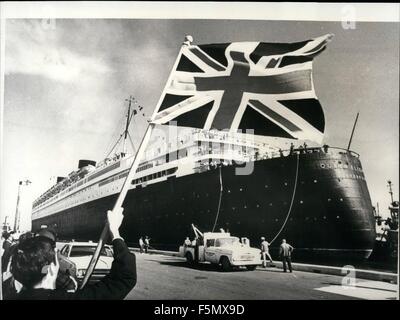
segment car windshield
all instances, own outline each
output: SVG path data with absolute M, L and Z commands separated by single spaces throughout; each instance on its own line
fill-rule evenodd
M 234 237 L 230 237 L 228 238 L 220 238 L 216 240 L 215 245 L 217 247 L 221 247 L 235 245 L 240 244 L 239 239 L 239 238 Z
M 91 255 L 95 252 L 96 246 L 72 246 L 70 257 L 78 257 Z M 113 257 L 113 255 L 110 249 L 106 247 L 103 247 L 100 254 L 101 256 L 112 257 Z

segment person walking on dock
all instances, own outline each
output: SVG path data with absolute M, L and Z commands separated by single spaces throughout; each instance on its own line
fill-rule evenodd
M 287 272 L 287 268 L 286 264 L 287 264 L 290 272 L 292 272 L 291 257 L 291 253 L 294 249 L 290 244 L 286 243 L 286 241 L 284 238 L 280 247 L 279 253 L 282 259 L 283 266 L 284 272 Z
M 267 258 L 266 260 L 267 256 L 269 260 L 272 265 L 273 265 L 273 261 L 269 252 L 269 244 L 266 240 L 265 237 L 261 237 L 261 252 L 262 256 L 263 266 L 265 269 L 267 266 Z

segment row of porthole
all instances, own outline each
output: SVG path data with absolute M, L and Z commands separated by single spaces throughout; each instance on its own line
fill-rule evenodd
M 319 219 L 315 217 L 311 219 L 310 217 L 305 217 L 304 219 L 305 221 L 309 221 L 310 219 L 314 221 L 318 221 Z M 267 220 L 263 219 L 262 218 L 261 223 L 267 223 L 265 222 L 270 223 L 271 221 L 272 220 Z M 324 216 L 323 215 L 322 220 L 327 220 L 327 218 L 328 217 Z M 274 218 L 274 222 L 278 222 L 281 220 L 276 218 L 275 220 Z M 339 214 L 338 216 L 335 217 L 336 220 L 339 220 L 340 218 Z M 293 218 L 290 218 L 289 221 L 293 221 Z M 238 221 L 236 222 L 240 224 L 240 221 Z
M 353 170 L 362 172 L 362 168 L 357 166 L 349 165 L 349 164 L 347 161 L 346 163 L 342 165 L 342 162 L 340 161 L 338 161 L 338 164 L 343 166 L 339 166 L 341 167 L 332 166 L 331 164 L 327 164 L 327 165 L 323 163 L 320 164 L 320 167 L 324 169 L 325 168 L 333 169 L 337 168 L 348 169 L 349 167 Z
M 301 200 L 300 199 L 299 204 L 304 204 L 304 202 L 305 201 Z M 342 202 L 345 200 L 343 198 L 339 198 L 339 201 Z M 328 198 L 327 201 L 330 202 L 333 200 L 330 198 Z M 288 204 L 287 202 L 283 202 L 283 205 L 287 205 Z M 258 204 L 255 206 L 258 208 L 260 208 L 260 205 Z M 247 209 L 247 205 L 244 205 L 243 208 L 246 209 Z M 272 206 L 273 206 L 273 203 L 270 203 L 267 205 Z M 232 210 L 236 210 L 236 207 L 232 207 Z
M 336 168 L 330 164 L 327 164 L 327 165 L 323 163 L 322 164 L 321 162 L 320 167 L 324 169 L 325 168 L 330 168 L 328 169 Z M 344 166 L 343 164 L 342 168 L 347 169 L 348 167 L 348 165 Z

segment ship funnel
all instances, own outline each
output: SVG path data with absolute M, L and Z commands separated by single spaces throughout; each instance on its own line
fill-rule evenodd
M 79 160 L 78 167 L 78 169 L 80 169 L 86 166 L 90 165 L 94 166 L 96 165 L 96 161 L 88 160 Z
M 58 183 L 65 179 L 65 177 L 58 176 L 57 178 L 57 182 L 55 183 Z

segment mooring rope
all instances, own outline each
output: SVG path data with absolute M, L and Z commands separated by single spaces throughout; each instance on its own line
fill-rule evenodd
M 283 230 L 287 222 L 291 212 L 295 196 L 297 187 L 298 174 L 299 164 L 299 153 L 297 153 L 297 163 L 295 179 L 294 187 L 292 197 L 290 206 L 285 220 L 282 226 L 278 232 L 275 236 L 270 242 L 270 244 L 272 244 Z
M 222 166 L 220 166 L 219 168 L 220 178 L 219 176 L 220 184 L 220 192 L 218 206 L 217 212 L 213 228 L 212 227 L 212 231 L 213 233 L 217 224 L 218 219 L 220 211 L 221 204 L 223 191 L 222 171 Z

